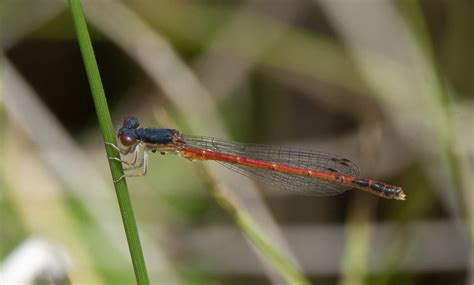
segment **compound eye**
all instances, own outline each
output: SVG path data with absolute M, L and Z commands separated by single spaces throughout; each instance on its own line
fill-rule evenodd
M 123 125 L 124 128 L 132 129 L 136 129 L 138 128 L 140 124 L 138 120 L 139 119 L 137 119 L 133 117 L 129 117 L 124 120 Z
M 119 138 L 122 145 L 125 146 L 131 146 L 135 144 L 137 140 L 135 139 L 137 138 L 124 134 L 119 134 Z

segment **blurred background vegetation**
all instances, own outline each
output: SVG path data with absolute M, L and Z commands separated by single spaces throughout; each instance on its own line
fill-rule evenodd
M 171 155 L 151 155 L 149 176 L 128 180 L 150 278 L 152 284 L 283 284 L 287 281 L 242 231 L 241 224 L 233 219 L 233 212 L 219 202 L 222 197 L 251 218 L 284 257 L 315 284 L 473 284 L 472 260 L 473 120 L 473 7 L 471 1 L 375 1 L 324 0 L 270 1 L 205 1 L 139 0 L 129 1 L 83 0 L 83 4 L 114 123 L 118 127 L 125 116 L 137 116 L 144 126 L 178 128 L 184 133 L 229 138 L 236 141 L 299 146 L 334 153 L 358 162 L 363 176 L 404 187 L 408 201 L 388 201 L 356 190 L 329 197 L 309 197 L 280 192 L 209 163 L 187 161 Z M 5 284 L 37 282 L 43 284 L 134 284 L 134 276 L 102 141 L 70 15 L 65 1 L 43 0 L 1 0 L 1 19 L 0 171 L 0 277 Z

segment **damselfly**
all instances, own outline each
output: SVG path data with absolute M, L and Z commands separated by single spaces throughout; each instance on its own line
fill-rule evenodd
M 114 157 L 108 158 L 117 160 L 130 166 L 127 170 L 142 168 L 140 173 L 127 173 L 114 182 L 117 182 L 125 177 L 146 175 L 148 163 L 148 152 L 173 153 L 191 160 L 213 160 L 230 169 L 269 185 L 288 191 L 301 194 L 325 196 L 339 194 L 351 189 L 363 190 L 381 197 L 389 199 L 404 200 L 406 196 L 401 187 L 395 186 L 369 179 L 358 177 L 359 171 L 356 164 L 345 158 L 341 158 L 321 152 L 295 149 L 287 147 L 275 147 L 258 144 L 243 144 L 210 137 L 187 136 L 174 129 L 158 128 L 139 128 L 140 122 L 135 118 L 131 117 L 124 120 L 122 127 L 118 130 L 118 137 L 123 148 L 111 145 L 124 155 L 133 153 L 133 160 L 127 161 Z M 137 160 L 139 153 L 143 154 L 142 158 Z

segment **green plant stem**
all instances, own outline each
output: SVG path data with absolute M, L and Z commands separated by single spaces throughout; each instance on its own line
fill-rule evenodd
M 77 36 L 87 75 L 91 89 L 92 95 L 98 118 L 100 128 L 103 136 L 104 142 L 109 143 L 116 144 L 115 135 L 107 103 L 98 68 L 87 27 L 80 0 L 69 0 L 69 5 Z M 122 179 L 114 184 L 124 227 L 128 243 L 136 279 L 138 284 L 149 284 L 149 280 L 141 246 L 137 227 L 125 179 Z M 120 162 L 113 160 L 109 160 L 109 164 L 114 182 L 123 176 L 123 169 Z M 119 157 L 119 153 L 112 147 L 106 146 L 107 157 Z

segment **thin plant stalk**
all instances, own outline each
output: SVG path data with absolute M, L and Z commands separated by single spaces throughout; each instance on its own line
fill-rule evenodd
M 116 140 L 112 122 L 98 68 L 80 0 L 69 0 L 69 5 L 77 36 L 86 71 L 90 86 L 99 124 L 103 137 L 105 143 L 109 143 L 116 144 Z M 114 184 L 130 252 L 136 279 L 138 284 L 149 284 L 149 279 L 140 242 L 139 235 L 127 186 L 125 179 L 121 179 Z M 111 170 L 113 181 L 117 181 L 123 174 L 123 168 L 120 162 L 113 160 L 109 160 L 109 165 Z M 112 147 L 106 146 L 107 157 L 119 157 L 119 153 Z

